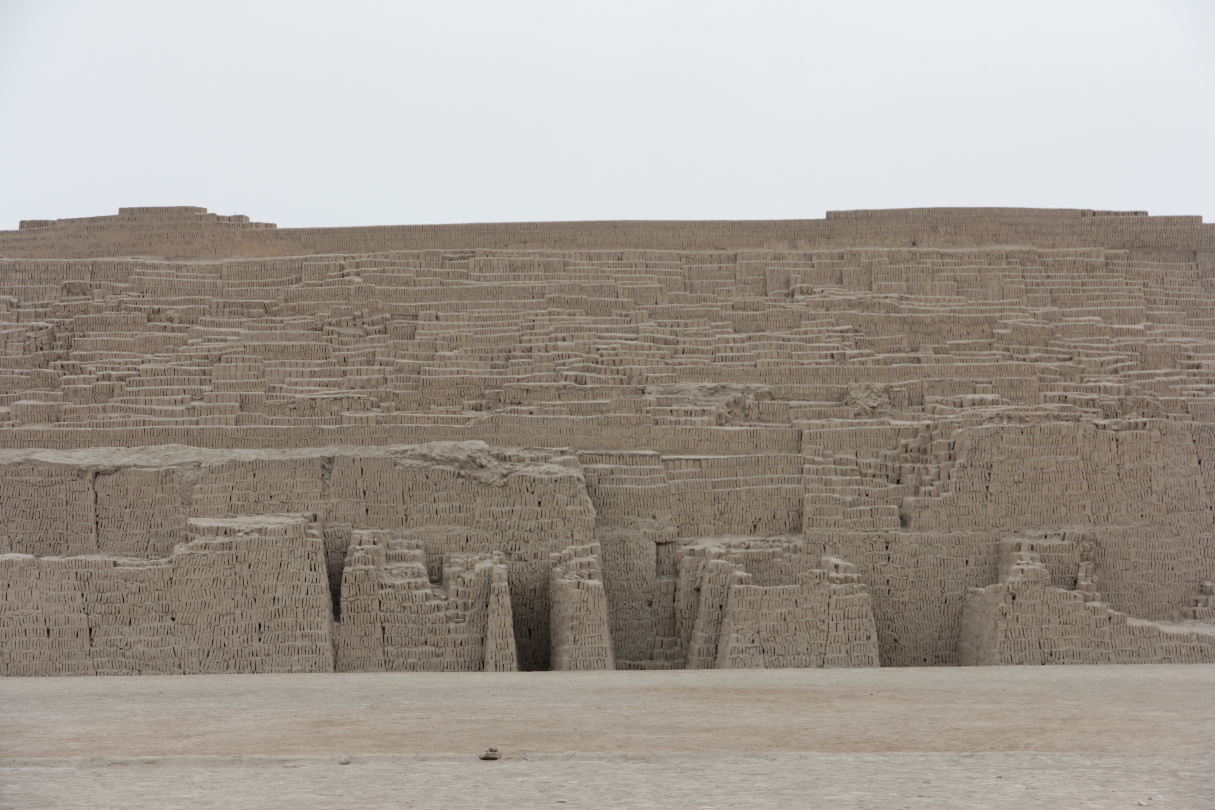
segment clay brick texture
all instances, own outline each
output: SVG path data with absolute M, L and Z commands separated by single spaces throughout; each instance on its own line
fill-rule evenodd
M 121 209 L 117 216 L 29 221 L 0 234 L 0 676 L 359 671 L 469 671 L 1215 662 L 1215 227 L 1198 218 L 1087 210 L 947 209 L 830 212 L 824 220 L 713 222 L 586 222 L 289 229 L 187 207 Z

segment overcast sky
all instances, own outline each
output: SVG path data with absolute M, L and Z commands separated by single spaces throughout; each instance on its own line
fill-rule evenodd
M 20 219 L 114 214 L 119 206 L 198 205 L 288 227 L 483 221 L 821 217 L 829 209 L 994 205 L 1148 210 L 1155 214 L 1201 214 L 1215 221 L 1215 0 L 944 2 L 575 2 L 227 2 L 0 0 L 0 228 L 15 228 Z

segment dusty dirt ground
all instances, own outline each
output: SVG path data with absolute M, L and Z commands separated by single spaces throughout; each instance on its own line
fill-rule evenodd
M 882 808 L 1215 808 L 1215 666 L 1143 666 L 480 674 L 364 674 L 0 679 L 0 808 L 227 808 L 753 808 L 854 807 Z M 502 749 L 503 759 L 486 763 L 475 756 L 492 744 Z

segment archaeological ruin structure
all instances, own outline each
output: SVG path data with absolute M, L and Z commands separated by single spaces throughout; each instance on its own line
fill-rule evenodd
M 1215 227 L 1198 217 L 1090 210 L 942 209 L 831 212 L 823 220 L 587 222 L 287 229 L 191 207 L 121 209 L 116 216 L 30 221 L 0 235 L 0 675 L 910 666 L 1215 661 Z

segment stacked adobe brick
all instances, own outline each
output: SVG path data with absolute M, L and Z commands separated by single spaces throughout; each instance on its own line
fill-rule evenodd
M 1017 619 L 1039 630 L 1097 613 L 1126 638 L 1206 633 L 1215 568 L 1215 297 L 1215 227 L 1196 218 L 1079 210 L 949 209 L 831 213 L 823 221 L 546 223 L 290 230 L 181 207 L 122 210 L 117 217 L 30 221 L 0 236 L 0 449 L 0 655 L 10 672 L 216 671 L 333 666 L 309 648 L 324 633 L 341 669 L 661 668 L 760 665 L 931 665 L 1010 656 L 982 605 L 1023 587 L 1036 608 Z M 286 580 L 307 590 L 294 618 L 253 635 L 250 604 L 272 597 L 223 566 L 253 564 L 208 520 L 244 526 L 244 543 L 280 543 Z M 1052 577 L 1050 586 L 1007 565 L 1009 537 L 1030 543 Z M 232 590 L 228 605 L 179 596 L 197 577 Z M 1130 642 L 1118 660 L 1180 660 L 1158 643 Z M 1091 660 L 1074 633 L 1053 661 Z

